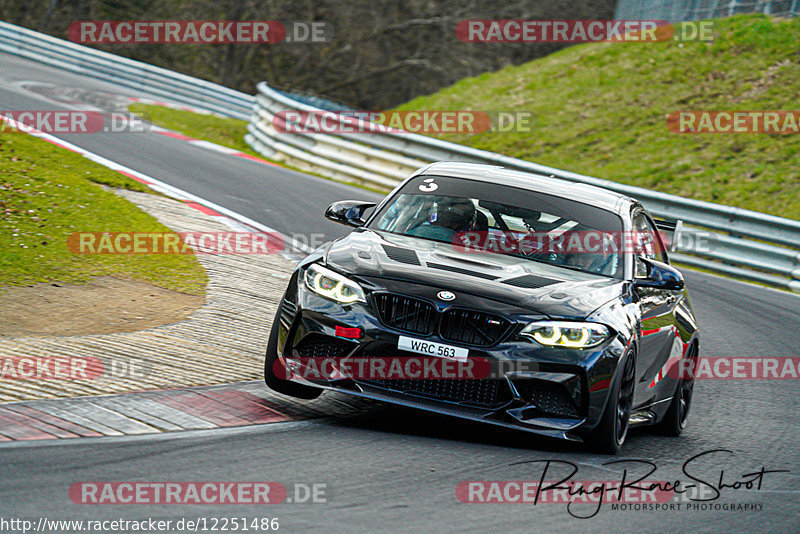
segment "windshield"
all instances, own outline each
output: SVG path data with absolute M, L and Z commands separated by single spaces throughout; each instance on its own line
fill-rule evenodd
M 408 182 L 371 220 L 369 228 L 376 231 L 414 237 L 451 244 L 456 250 L 477 253 L 500 254 L 610 277 L 621 278 L 623 268 L 618 239 L 622 232 L 622 221 L 618 216 L 606 210 L 560 197 L 512 187 L 456 178 L 422 175 Z

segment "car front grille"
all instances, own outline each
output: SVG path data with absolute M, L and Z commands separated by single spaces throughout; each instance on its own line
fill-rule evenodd
M 443 313 L 440 328 L 441 337 L 446 340 L 477 346 L 489 346 L 498 341 L 510 325 L 509 321 L 499 316 L 473 310 L 461 309 L 449 309 Z
M 439 322 L 438 333 L 445 340 L 475 346 L 490 346 L 499 341 L 510 326 L 510 322 L 501 316 L 475 310 L 452 308 L 439 314 L 434 305 L 426 301 L 412 297 L 388 293 L 377 293 L 372 296 L 380 320 L 384 325 L 406 332 L 423 335 L 432 335 L 435 331 Z
M 376 293 L 373 297 L 380 320 L 387 326 L 415 334 L 431 335 L 434 331 L 437 313 L 435 308 L 431 303 L 411 297 L 386 293 Z
M 378 387 L 403 392 L 401 393 L 416 395 L 442 401 L 457 403 L 482 408 L 496 408 L 505 404 L 510 400 L 510 394 L 505 385 L 496 379 L 445 379 L 411 379 L 389 380 L 372 380 L 367 383 Z

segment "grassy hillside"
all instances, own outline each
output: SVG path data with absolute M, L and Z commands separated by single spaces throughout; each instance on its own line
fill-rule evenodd
M 471 135 L 441 135 L 448 140 L 576 172 L 689 197 L 800 219 L 800 135 L 730 134 L 679 134 L 668 131 L 666 117 L 669 112 L 692 110 L 800 110 L 800 20 L 786 21 L 760 16 L 741 16 L 715 21 L 714 43 L 606 43 L 575 46 L 541 59 L 460 82 L 433 95 L 415 99 L 399 108 L 403 110 L 501 110 L 533 112 L 532 132 L 487 132 Z

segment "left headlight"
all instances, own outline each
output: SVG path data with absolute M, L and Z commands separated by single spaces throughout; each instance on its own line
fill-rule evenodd
M 587 348 L 599 345 L 610 336 L 610 331 L 606 326 L 598 323 L 557 321 L 542 321 L 528 324 L 519 334 L 531 338 L 542 345 L 553 347 L 574 348 Z
M 311 264 L 306 269 L 304 275 L 305 284 L 310 290 L 319 295 L 343 304 L 350 304 L 357 301 L 366 302 L 364 291 L 357 283 L 331 270 L 316 264 Z

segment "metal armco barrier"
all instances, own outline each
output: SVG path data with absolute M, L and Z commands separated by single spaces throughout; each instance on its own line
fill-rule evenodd
M 594 185 L 622 193 L 642 201 L 655 216 L 682 220 L 686 223 L 682 245 L 672 257 L 679 262 L 706 270 L 790 289 L 800 292 L 800 221 L 689 199 L 561 170 L 506 156 L 411 133 L 387 134 L 376 125 L 364 124 L 357 130 L 377 133 L 343 133 L 354 119 L 330 115 L 328 124 L 338 122 L 342 127 L 326 129 L 326 133 L 307 132 L 305 124 L 302 132 L 287 133 L 280 112 L 294 111 L 320 113 L 324 110 L 293 99 L 261 82 L 258 86 L 258 93 L 246 140 L 251 146 L 266 156 L 327 177 L 383 189 L 391 188 L 416 169 L 430 162 L 444 160 L 483 163 Z
M 231 117 L 248 120 L 253 106 L 254 97 L 217 84 L 137 61 L 132 60 L 60 39 L 0 21 L 0 51 L 30 59 L 61 69 L 136 90 L 151 96 L 203 109 Z
M 287 133 L 276 130 L 275 114 L 282 111 L 301 111 L 322 113 L 321 109 L 291 98 L 261 82 L 255 97 L 206 81 L 62 40 L 0 21 L 0 51 L 34 60 L 60 69 L 85 75 L 167 100 L 250 121 L 246 141 L 256 150 L 268 157 L 331 178 L 385 190 L 393 187 L 414 170 L 430 162 L 443 160 L 485 163 L 603 187 L 639 199 L 658 217 L 681 219 L 688 225 L 684 230 L 687 245 L 705 239 L 702 253 L 680 248 L 673 258 L 687 265 L 784 288 L 800 291 L 800 221 L 689 199 L 561 170 L 514 158 L 410 133 L 388 135 L 384 133 Z

